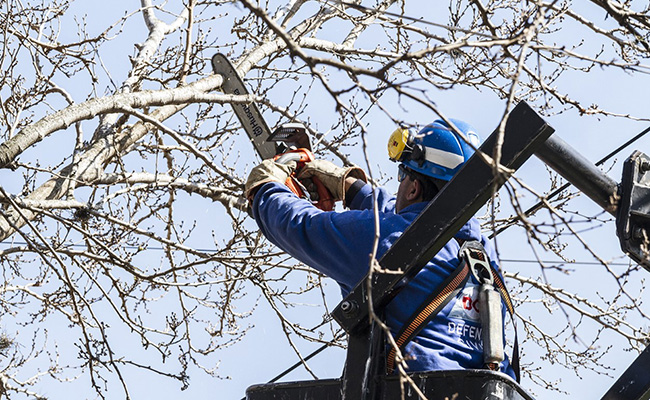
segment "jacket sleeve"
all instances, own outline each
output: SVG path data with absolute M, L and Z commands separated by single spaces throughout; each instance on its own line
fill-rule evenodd
M 283 185 L 276 183 L 267 183 L 261 187 L 255 196 L 252 208 L 256 222 L 267 239 L 298 260 L 336 280 L 344 293 L 348 292 L 367 274 L 375 232 L 374 216 L 372 210 L 351 210 L 343 212 L 325 212 L 318 209 L 308 202 L 296 196 Z
M 366 183 L 359 191 L 349 204 L 349 208 L 353 210 L 372 210 L 374 202 L 372 185 Z M 386 213 L 395 213 L 395 197 L 390 195 L 385 189 L 378 187 L 375 191 L 377 198 L 377 203 L 379 212 Z

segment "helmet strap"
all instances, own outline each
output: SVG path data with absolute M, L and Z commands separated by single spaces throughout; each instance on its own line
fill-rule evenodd
M 415 144 L 417 145 L 414 145 L 409 158 L 413 161 L 417 162 L 420 167 L 426 162 L 425 151 L 424 147 L 419 144 Z

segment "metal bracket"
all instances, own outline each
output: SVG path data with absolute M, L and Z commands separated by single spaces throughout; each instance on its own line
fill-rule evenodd
M 622 250 L 643 267 L 650 272 L 650 158 L 642 152 L 636 151 L 624 162 L 622 180 L 620 186 L 620 201 L 617 218 L 617 232 Z

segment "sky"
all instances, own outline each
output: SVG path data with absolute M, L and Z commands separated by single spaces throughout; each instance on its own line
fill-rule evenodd
M 297 361 L 269 308 L 261 301 L 254 318 L 249 321 L 250 330 L 242 341 L 215 354 L 223 380 L 196 373 L 191 377 L 189 390 L 179 393 L 177 383 L 143 376 L 139 383 L 131 387 L 133 398 L 208 398 L 241 399 L 247 386 L 267 381 Z M 567 90 L 578 94 L 581 100 L 591 102 L 618 113 L 648 118 L 646 90 L 650 85 L 647 75 L 619 73 L 595 69 L 588 74 L 574 74 L 559 82 Z M 570 109 L 562 113 L 545 116 L 546 121 L 555 128 L 557 134 L 590 160 L 595 162 L 621 143 L 649 126 L 649 122 L 581 115 Z M 456 87 L 452 90 L 438 91 L 431 89 L 428 93 L 446 115 L 470 122 L 484 138 L 495 129 L 504 111 L 504 101 L 490 92 L 482 92 L 466 87 Z M 608 378 L 586 372 L 582 379 L 546 363 L 542 374 L 550 381 L 561 378 L 567 383 L 569 395 L 557 395 L 525 381 L 521 385 L 537 394 L 539 399 L 577 398 L 596 398 L 602 395 L 636 355 L 632 352 L 613 351 L 608 354 L 608 363 L 612 369 Z M 506 260 L 502 264 L 506 271 L 539 275 L 538 267 L 530 263 L 536 256 L 525 242 L 525 233 L 519 228 L 511 228 L 496 239 L 501 259 Z M 611 292 L 611 282 L 607 282 L 592 265 L 576 263 L 573 275 L 565 277 L 558 271 L 549 273 L 554 282 L 560 282 L 582 294 L 606 298 Z M 370 160 L 373 170 L 381 170 L 391 177 L 396 173 L 395 165 L 388 162 L 385 149 L 387 137 L 393 129 L 382 116 L 368 116 L 365 121 L 371 134 L 368 138 Z M 625 262 L 620 251 L 612 220 L 582 233 L 604 259 Z M 125 10 L 133 10 L 138 2 L 122 0 L 118 2 L 85 2 L 80 5 L 79 14 L 88 13 L 89 26 L 115 20 Z M 340 376 L 345 356 L 343 349 L 328 349 L 309 363 L 311 369 L 321 378 Z M 549 189 L 549 173 L 541 162 L 532 158 L 516 174 L 540 193 Z M 615 163 L 607 163 L 608 174 L 616 181 L 620 180 L 622 160 L 635 149 L 650 152 L 650 138 L 645 138 L 619 154 Z M 555 320 L 562 322 L 561 309 L 545 314 L 534 304 L 522 306 L 522 313 L 539 319 L 543 326 L 552 326 Z M 601 211 L 582 195 L 571 201 L 571 207 L 584 215 L 599 215 Z M 429 111 L 419 108 L 403 110 L 404 118 L 424 125 L 435 118 Z M 567 256 L 578 261 L 593 261 L 578 242 L 568 239 Z M 340 299 L 339 289 L 333 281 L 326 279 L 324 289 L 329 307 L 333 308 Z M 312 304 L 318 304 L 319 299 L 315 297 L 302 300 L 306 305 L 300 312 L 312 308 L 315 314 L 301 316 L 307 321 L 318 321 L 323 310 Z M 117 42 L 109 45 L 105 58 L 126 58 L 133 50 L 123 48 Z M 204 218 L 218 220 L 222 207 L 217 206 L 200 210 Z M 545 355 L 525 346 L 522 360 L 542 360 Z M 311 379 L 305 368 L 299 368 L 282 380 Z M 317 343 L 298 342 L 303 355 L 319 347 Z M 604 334 L 597 346 L 607 346 L 621 339 Z M 68 393 L 56 393 L 48 386 L 41 389 L 52 399 L 63 398 Z M 422 7 L 422 2 L 409 2 L 408 12 L 416 14 Z M 250 166 L 254 164 L 252 150 L 242 151 L 242 156 Z M 532 195 L 526 195 L 520 199 L 526 208 L 537 201 Z M 118 62 L 113 72 L 116 81 L 121 81 L 126 70 L 120 71 Z M 130 23 L 126 29 L 133 34 L 141 34 L 140 28 Z M 358 151 L 352 155 L 354 161 L 363 166 L 365 162 Z M 395 193 L 396 179 L 386 180 L 386 187 Z M 435 10 L 424 10 L 422 17 L 436 19 Z M 321 94 L 315 87 L 312 98 L 321 99 Z M 557 261 L 548 254 L 542 253 L 539 258 Z M 270 121 L 278 118 L 267 110 L 266 116 Z M 87 378 L 81 376 L 78 383 L 87 385 Z M 613 266 L 621 273 L 625 266 Z M 588 336 L 577 339 L 589 342 Z M 321 121 L 319 127 L 326 127 L 327 123 Z M 324 102 L 324 108 L 334 106 Z M 644 274 L 636 274 L 640 281 Z M 638 300 L 646 300 L 647 294 Z

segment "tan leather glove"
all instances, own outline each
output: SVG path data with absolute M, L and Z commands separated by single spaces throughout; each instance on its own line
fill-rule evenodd
M 296 165 L 295 161 L 287 164 L 278 164 L 272 160 L 268 159 L 252 169 L 245 184 L 245 197 L 251 202 L 256 191 L 262 184 L 269 182 L 278 182 L 284 184 L 289 176 L 294 172 Z
M 353 177 L 367 182 L 367 178 L 365 172 L 357 166 L 349 167 L 339 167 L 329 161 L 323 160 L 315 160 L 305 164 L 298 176 L 299 179 L 305 179 L 313 177 L 317 177 L 330 192 L 335 201 L 342 201 L 345 197 L 345 181 L 347 177 Z

